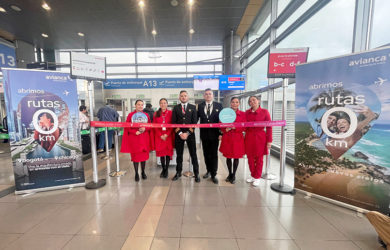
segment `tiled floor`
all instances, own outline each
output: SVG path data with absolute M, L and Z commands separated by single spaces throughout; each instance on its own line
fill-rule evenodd
M 245 163 L 241 161 L 235 186 L 224 182 L 227 172 L 221 156 L 219 166 L 219 185 L 215 185 L 209 180 L 202 179 L 199 184 L 192 179 L 183 177 L 177 182 L 159 178 L 160 168 L 155 166 L 155 161 L 149 161 L 147 169 L 148 179 L 134 182 L 134 172 L 130 166 L 130 156 L 121 153 L 120 158 L 122 169 L 127 170 L 127 174 L 119 178 L 106 176 L 115 166 L 113 159 L 110 163 L 110 168 L 106 167 L 107 162 L 99 159 L 100 177 L 107 178 L 107 185 L 97 190 L 87 190 L 83 188 L 45 192 L 24 196 L 9 195 L 0 199 L 0 249 L 123 249 L 184 250 L 207 249 L 217 250 L 252 249 L 381 249 L 376 239 L 376 234 L 366 219 L 352 211 L 312 198 L 307 200 L 301 192 L 294 196 L 282 195 L 271 190 L 268 186 L 275 181 L 262 181 L 260 187 L 255 188 L 245 183 L 245 177 L 249 175 L 248 169 Z M 293 186 L 293 170 L 289 167 L 286 174 L 286 183 Z M 278 159 L 272 158 L 272 173 L 278 173 L 279 165 Z M 91 160 L 85 163 L 86 172 L 90 174 Z M 170 178 L 174 175 L 174 167 L 170 167 Z M 201 174 L 205 171 L 204 164 L 201 164 Z M 199 152 L 200 163 L 203 159 Z

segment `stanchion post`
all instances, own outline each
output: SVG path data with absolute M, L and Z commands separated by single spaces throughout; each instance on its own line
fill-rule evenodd
M 116 171 L 111 172 L 110 175 L 112 177 L 118 177 L 122 176 L 127 172 L 125 171 L 120 171 L 119 151 L 119 143 L 118 134 L 118 130 L 116 129 L 114 133 L 114 137 L 115 151 L 115 157 L 116 167 Z
M 286 126 L 282 126 L 281 129 L 281 138 L 280 159 L 280 182 L 271 184 L 271 189 L 277 192 L 294 194 L 295 190 L 291 187 L 287 185 L 284 184 L 286 161 L 286 133 L 287 129 Z M 282 113 L 282 120 L 286 120 L 287 102 L 286 93 L 288 85 L 288 78 L 284 78 L 282 87 L 283 91 Z
M 109 149 L 108 134 L 108 127 L 105 127 L 105 144 L 106 152 L 106 156 L 105 156 L 101 159 L 106 159 L 106 160 L 111 158 L 110 156 Z
M 96 138 L 95 127 L 90 127 L 90 128 L 91 150 L 93 167 L 93 181 L 87 183 L 85 187 L 88 189 L 96 189 L 102 187 L 106 184 L 106 180 L 104 179 L 98 179 L 97 158 L 96 142 Z M 93 82 L 88 80 L 89 106 L 90 104 L 90 121 L 93 121 L 94 117 L 93 110 L 94 105 L 93 104 L 92 94 L 93 86 Z

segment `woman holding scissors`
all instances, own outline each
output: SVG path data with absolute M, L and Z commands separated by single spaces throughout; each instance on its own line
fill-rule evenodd
M 219 150 L 223 155 L 226 159 L 226 163 L 228 168 L 229 174 L 225 181 L 235 184 L 235 176 L 239 163 L 239 159 L 243 157 L 245 153 L 244 137 L 243 133 L 246 128 L 237 128 L 233 127 L 231 128 L 227 128 L 221 129 L 222 133 L 223 133 Z M 235 111 L 236 115 L 235 122 L 245 122 L 246 120 L 245 116 L 245 112 L 240 111 L 239 108 L 240 103 L 238 97 L 232 97 L 230 103 L 231 108 Z
M 135 173 L 135 181 L 139 182 L 139 178 L 138 169 L 139 163 L 141 163 L 142 173 L 142 179 L 147 179 L 145 172 L 145 168 L 146 162 L 149 158 L 149 152 L 151 148 L 150 141 L 150 128 L 140 127 L 136 128 L 125 128 L 123 135 L 121 151 L 123 153 L 131 153 L 131 161 L 133 162 Z M 141 100 L 137 100 L 135 103 L 136 110 L 130 113 L 127 118 L 126 122 L 139 123 L 150 123 L 150 118 L 148 114 L 143 111 L 144 102 Z
M 173 154 L 173 129 L 162 126 L 162 128 L 155 128 L 153 132 L 154 134 L 154 144 L 156 152 L 156 156 L 161 158 L 160 159 L 162 167 L 162 171 L 159 178 L 168 178 L 168 169 L 171 158 Z M 157 112 L 154 112 L 153 123 L 164 124 L 170 124 L 172 120 L 172 111 L 167 109 L 168 105 L 167 99 L 161 98 L 159 102 L 160 107 Z
M 266 127 L 266 131 L 264 131 L 264 127 L 246 127 L 245 144 L 245 149 L 248 159 L 248 163 L 251 173 L 251 177 L 247 179 L 247 183 L 252 183 L 253 186 L 259 186 L 262 174 L 263 162 L 263 156 L 268 154 L 268 150 L 271 148 L 272 136 L 272 127 Z M 249 104 L 251 108 L 246 111 L 246 118 L 247 122 L 264 121 L 270 121 L 270 115 L 267 109 L 262 109 L 259 105 L 259 99 L 255 96 L 251 96 L 249 99 Z

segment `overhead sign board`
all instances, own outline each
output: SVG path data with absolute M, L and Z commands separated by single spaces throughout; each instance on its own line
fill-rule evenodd
M 219 79 L 219 90 L 244 90 L 245 88 L 245 76 L 243 75 L 221 75 Z
M 162 88 L 193 88 L 193 78 L 133 78 L 127 79 L 108 79 L 103 85 L 105 89 L 141 89 Z
M 93 80 L 106 80 L 106 62 L 105 57 L 102 57 L 91 55 L 80 53 L 71 52 L 71 77 L 74 78 Z
M 219 88 L 219 75 L 195 75 L 194 78 L 194 90 L 204 90 L 209 88 L 213 90 L 218 90 Z
M 308 53 L 309 48 L 305 47 L 305 48 L 270 48 L 269 58 L 268 71 L 267 78 L 295 78 L 295 66 L 298 64 L 306 63 L 307 59 Z

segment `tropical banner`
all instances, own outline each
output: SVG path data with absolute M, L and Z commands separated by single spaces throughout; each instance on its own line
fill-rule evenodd
M 295 187 L 300 189 L 369 210 L 377 210 L 388 214 L 390 201 L 390 157 L 389 153 L 390 143 L 390 47 L 356 54 L 296 66 L 296 124 L 295 137 L 296 141 L 295 152 Z
M 12 69 L 2 69 L 4 80 L 5 99 L 6 103 L 8 128 L 10 140 L 11 154 L 15 178 L 16 193 L 32 192 L 32 190 L 61 188 L 72 186 L 84 185 L 84 173 L 82 161 L 81 146 L 78 112 L 78 101 L 76 81 L 70 78 L 68 74 L 49 71 L 43 71 Z

